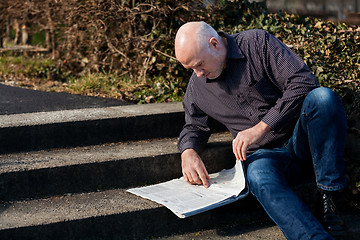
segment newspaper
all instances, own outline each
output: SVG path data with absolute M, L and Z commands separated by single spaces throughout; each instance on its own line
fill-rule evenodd
M 180 218 L 184 218 L 231 203 L 248 195 L 242 162 L 237 160 L 234 167 L 230 169 L 225 169 L 217 173 L 210 174 L 210 185 L 207 189 L 202 185 L 191 185 L 185 181 L 183 177 L 158 184 L 142 187 L 129 189 L 127 191 L 143 198 L 148 199 L 163 205 L 169 209 Z

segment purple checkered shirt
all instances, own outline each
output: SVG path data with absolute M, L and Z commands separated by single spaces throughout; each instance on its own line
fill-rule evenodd
M 220 33 L 221 36 L 226 37 L 228 50 L 226 68 L 218 78 L 213 80 L 202 77 L 198 78 L 194 72 L 189 81 L 183 103 L 185 114 L 185 124 L 180 134 L 178 144 L 179 151 L 182 152 L 186 149 L 191 148 L 200 153 L 205 147 L 211 132 L 211 123 L 214 119 L 226 126 L 235 138 L 239 131 L 252 127 L 262 120 L 273 129 L 257 144 L 249 146 L 248 154 L 260 148 L 273 148 L 282 146 L 290 136 L 299 117 L 302 103 L 307 94 L 319 85 L 315 77 L 300 57 L 274 36 L 262 30 L 250 30 L 232 35 Z

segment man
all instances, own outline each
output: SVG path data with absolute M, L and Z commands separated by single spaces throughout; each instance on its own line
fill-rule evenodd
M 199 155 L 204 148 L 211 133 L 210 122 L 214 119 L 224 124 L 230 131 L 234 137 L 232 146 L 236 159 L 244 161 L 247 173 L 247 179 L 251 192 L 262 205 L 270 217 L 280 228 L 288 239 L 333 239 L 327 231 L 344 229 L 342 220 L 337 216 L 332 199 L 333 194 L 346 187 L 346 182 L 343 157 L 346 127 L 346 118 L 342 104 L 338 97 L 328 88 L 321 88 L 314 76 L 304 62 L 292 51 L 272 35 L 262 30 L 252 30 L 232 35 L 217 32 L 205 22 L 190 22 L 185 24 L 178 30 L 175 41 L 175 56 L 185 68 L 193 70 L 183 102 L 186 123 L 179 137 L 178 146 L 181 153 L 183 175 L 186 181 L 192 184 L 203 184 L 207 189 L 209 176 L 205 166 Z M 324 228 L 289 186 L 301 178 L 304 172 L 310 169 L 315 171 L 316 183 L 324 203 L 322 220 Z

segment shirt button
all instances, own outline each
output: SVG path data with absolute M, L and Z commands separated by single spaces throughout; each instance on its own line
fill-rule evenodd
M 249 116 L 252 116 L 252 112 L 249 112 Z

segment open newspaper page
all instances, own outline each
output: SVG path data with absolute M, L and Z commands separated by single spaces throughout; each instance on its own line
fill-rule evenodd
M 129 192 L 139 196 L 153 201 L 163 205 L 168 208 L 178 216 L 178 217 L 183 218 L 215 208 L 235 201 L 246 196 L 248 192 L 246 188 L 246 183 L 243 168 L 241 161 L 236 161 L 235 166 L 231 169 L 225 169 L 217 173 L 210 174 L 210 185 L 207 189 L 201 185 L 191 185 L 185 181 L 183 177 L 162 183 L 145 187 L 135 188 L 127 190 Z

